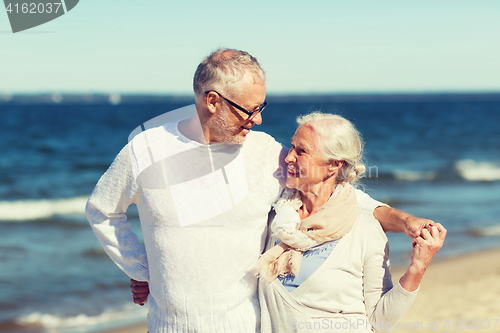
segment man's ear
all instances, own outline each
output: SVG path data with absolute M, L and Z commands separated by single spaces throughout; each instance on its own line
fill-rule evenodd
M 219 95 L 216 93 L 212 91 L 207 94 L 206 93 L 205 100 L 206 106 L 210 113 L 215 114 L 216 110 L 217 110 L 217 106 L 216 106 L 219 100 Z

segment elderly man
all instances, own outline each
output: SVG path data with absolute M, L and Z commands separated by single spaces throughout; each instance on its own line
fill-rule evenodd
M 257 297 L 257 279 L 249 269 L 263 251 L 266 232 L 268 212 L 281 193 L 287 173 L 285 159 L 288 150 L 265 133 L 250 131 L 253 126 L 262 122 L 261 112 L 266 108 L 265 95 L 266 89 L 264 73 L 256 59 L 245 52 L 229 49 L 220 49 L 214 52 L 199 65 L 194 77 L 195 109 L 192 117 L 149 129 L 134 137 L 118 155 L 108 171 L 102 176 L 89 199 L 86 209 L 87 217 L 102 246 L 119 267 L 134 280 L 149 282 L 149 297 L 148 330 L 153 333 L 174 332 L 254 332 L 259 330 L 260 312 Z M 358 200 L 361 208 L 373 213 L 387 231 L 404 232 L 414 236 L 420 232 L 421 226 L 431 222 L 382 205 L 358 190 Z M 140 243 L 130 227 L 125 214 L 130 204 L 137 204 L 145 246 Z

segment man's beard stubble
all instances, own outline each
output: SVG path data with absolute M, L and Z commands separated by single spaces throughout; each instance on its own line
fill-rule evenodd
M 245 141 L 245 137 L 238 135 L 241 126 L 232 126 L 232 128 L 227 125 L 231 123 L 227 110 L 222 110 L 207 121 L 207 125 L 210 130 L 210 132 L 215 140 L 214 141 L 222 143 L 222 142 L 227 143 L 241 144 Z

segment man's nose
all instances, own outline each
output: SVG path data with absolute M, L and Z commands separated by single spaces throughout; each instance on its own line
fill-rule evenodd
M 262 118 L 261 112 L 260 112 L 252 118 L 252 122 L 253 122 L 258 125 L 262 124 L 263 119 Z

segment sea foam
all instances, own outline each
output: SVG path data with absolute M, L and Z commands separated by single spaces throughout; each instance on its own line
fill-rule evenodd
M 394 177 L 396 180 L 409 181 L 415 182 L 416 181 L 425 181 L 432 180 L 436 179 L 437 175 L 437 172 L 432 170 L 430 171 L 420 171 L 400 170 L 396 170 L 394 173 Z
M 500 162 L 482 162 L 476 161 L 469 159 L 463 159 L 465 160 L 460 160 L 455 163 L 455 168 L 460 176 L 465 179 L 469 181 L 496 181 L 500 180 Z
M 91 316 L 85 314 L 81 314 L 71 317 L 61 317 L 56 315 L 37 312 L 32 313 L 28 315 L 22 316 L 16 319 L 16 324 L 24 326 L 29 326 L 42 327 L 49 332 L 88 332 L 126 326 L 145 322 L 147 313 L 147 307 L 139 307 L 134 304 L 128 304 L 119 309 L 105 311 L 99 315 Z
M 492 225 L 494 226 L 484 227 L 483 227 L 471 230 L 469 233 L 478 236 L 500 236 L 500 225 Z
M 22 221 L 42 219 L 58 215 L 65 215 L 84 214 L 85 207 L 88 197 L 78 197 L 63 199 L 37 200 L 4 201 L 0 203 L 0 221 Z

